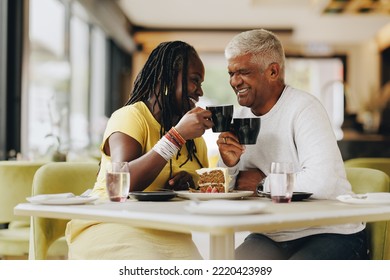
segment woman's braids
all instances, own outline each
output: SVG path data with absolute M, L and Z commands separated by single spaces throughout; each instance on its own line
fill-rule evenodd
M 151 95 L 155 95 L 155 102 L 152 106 L 152 111 L 157 105 L 162 114 L 161 121 L 160 138 L 175 125 L 174 121 L 177 116 L 181 118 L 184 114 L 178 110 L 179 106 L 177 106 L 175 97 L 177 78 L 178 74 L 182 71 L 182 101 L 183 107 L 190 108 L 187 83 L 188 69 L 188 64 L 191 57 L 197 57 L 196 50 L 190 45 L 182 41 L 162 42 L 158 47 L 153 50 L 143 68 L 136 78 L 132 93 L 126 105 L 133 104 L 140 101 L 146 102 L 150 99 Z M 186 141 L 186 147 L 188 151 L 188 155 L 187 159 L 180 167 L 189 161 L 195 159 L 202 169 L 203 166 L 195 154 L 198 153 L 193 139 Z M 172 176 L 172 161 L 170 161 L 170 172 Z M 180 150 L 177 156 L 180 157 Z

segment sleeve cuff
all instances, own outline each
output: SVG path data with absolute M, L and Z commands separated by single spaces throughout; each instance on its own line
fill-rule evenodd
M 239 163 L 232 167 L 229 167 L 225 165 L 221 159 L 219 159 L 218 164 L 219 167 L 222 167 L 227 168 L 228 172 L 228 174 L 231 178 L 231 180 L 229 184 L 229 190 L 233 190 L 235 188 L 236 178 L 239 172 Z

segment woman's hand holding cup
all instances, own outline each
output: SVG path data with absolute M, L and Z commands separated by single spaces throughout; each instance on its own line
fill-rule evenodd
M 197 138 L 203 135 L 206 129 L 210 129 L 213 125 L 211 118 L 211 112 L 200 107 L 196 107 L 189 111 L 183 116 L 179 122 L 175 127 L 182 137 L 186 140 Z

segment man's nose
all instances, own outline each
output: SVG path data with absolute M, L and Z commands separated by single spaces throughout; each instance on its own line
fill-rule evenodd
M 230 79 L 230 83 L 232 87 L 236 87 L 242 83 L 242 80 L 240 75 L 237 75 L 235 74 L 231 76 Z

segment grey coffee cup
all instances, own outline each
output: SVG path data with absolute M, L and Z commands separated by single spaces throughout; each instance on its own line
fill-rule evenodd
M 214 124 L 212 128 L 213 133 L 214 132 L 221 132 L 230 131 L 231 122 L 233 117 L 233 112 L 234 110 L 233 105 L 227 104 L 229 105 L 212 105 L 206 106 L 206 110 L 207 110 L 211 111 L 212 115 L 212 120 Z
M 259 118 L 234 118 L 233 121 L 233 127 L 235 135 L 238 137 L 240 144 L 247 145 L 249 145 L 256 144 L 261 124 L 261 119 Z

